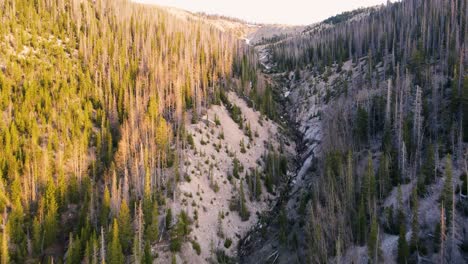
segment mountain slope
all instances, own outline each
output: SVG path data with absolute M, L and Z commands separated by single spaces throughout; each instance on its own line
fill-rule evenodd
M 278 82 L 276 87 L 284 97 L 284 104 L 302 137 L 300 155 L 302 162 L 287 193 L 289 199 L 258 228 L 253 230 L 240 244 L 241 260 L 251 264 L 262 258 L 265 263 L 327 263 L 331 262 L 380 263 L 430 261 L 462 264 L 466 259 L 466 167 L 466 123 L 468 81 L 466 71 L 466 1 L 428 1 L 408 0 L 373 9 L 363 15 L 342 21 L 259 48 L 265 58 L 266 70 Z
M 259 79 L 249 51 L 230 29 L 223 33 L 224 27 L 200 16 L 182 18 L 165 9 L 111 0 L 85 1 L 78 0 L 30 1 L 4 0 L 0 2 L 0 86 L 2 119 L 0 123 L 0 210 L 3 214 L 0 257 L 2 261 L 15 263 L 40 262 L 96 263 L 149 262 L 158 257 L 164 262 L 187 255 L 186 262 L 193 254 L 201 262 L 207 261 L 212 249 L 209 244 L 200 245 L 204 231 L 199 231 L 196 216 L 206 220 L 206 213 L 192 211 L 184 195 L 194 195 L 199 189 L 207 193 L 216 186 L 226 192 L 223 199 L 219 198 L 225 207 L 229 207 L 229 192 L 238 197 L 236 186 L 243 186 L 242 210 L 223 217 L 229 222 L 264 209 L 268 194 L 255 196 L 258 201 L 252 200 L 251 176 L 244 181 L 227 180 L 227 174 L 231 172 L 232 160 L 221 155 L 210 162 L 206 154 L 213 144 L 234 156 L 240 145 L 220 139 L 204 147 L 194 124 L 203 125 L 202 117 L 213 112 L 212 107 L 227 120 L 221 127 L 236 121 L 239 127 L 237 131 L 244 144 L 238 157 L 245 166 L 244 174 L 254 166 L 256 185 L 261 187 L 266 179 L 272 192 L 284 172 L 265 163 L 280 160 L 277 125 L 265 117 L 274 115 L 267 87 L 250 85 Z M 229 90 L 244 91 L 254 94 L 261 113 L 250 108 Z M 221 166 L 210 185 L 205 185 L 205 167 L 211 165 Z M 234 243 L 254 219 L 254 214 L 249 221 L 240 223 L 240 230 L 226 232 Z M 208 233 L 217 229 L 208 218 Z M 270 167 L 277 173 L 274 177 L 264 171 Z M 191 180 L 200 183 L 200 188 L 189 184 Z M 243 106 L 241 112 L 231 101 Z M 190 164 L 191 155 L 197 163 Z M 235 256 L 232 245 L 229 254 Z
M 0 5 L 0 163 L 0 263 L 170 263 L 367 263 L 463 263 L 467 261 L 468 227 L 468 149 L 467 4 L 464 0 L 411 0 L 347 12 L 310 26 L 252 25 L 235 19 L 130 3 L 125 0 L 57 0 L 41 1 L 1 0 Z

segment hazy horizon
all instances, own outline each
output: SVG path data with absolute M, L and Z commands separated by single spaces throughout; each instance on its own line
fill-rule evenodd
M 329 17 L 346 11 L 350 11 L 362 7 L 366 7 L 384 4 L 388 0 L 351 0 L 347 1 L 331 0 L 326 1 L 314 0 L 291 0 L 287 1 L 269 0 L 258 0 L 254 1 L 242 0 L 235 1 L 225 0 L 199 0 L 195 1 L 191 0 L 131 0 L 138 3 L 153 4 L 178 8 L 194 12 L 203 12 L 209 14 L 214 14 L 227 16 L 241 19 L 249 22 L 275 24 L 302 25 L 310 24 L 321 21 Z

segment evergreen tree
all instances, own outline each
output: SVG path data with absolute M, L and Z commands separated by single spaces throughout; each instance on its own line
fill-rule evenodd
M 417 191 L 418 194 L 422 194 L 426 193 L 426 177 L 424 173 L 419 173 L 417 179 L 416 185 Z
M 398 243 L 398 249 L 397 262 L 400 264 L 406 264 L 408 261 L 409 254 L 409 250 L 408 245 L 406 239 L 406 229 L 404 224 L 402 224 L 401 226 L 400 224 L 400 229 Z
M 427 154 L 422 170 L 423 175 L 424 173 L 425 184 L 430 184 L 434 182 L 435 180 L 435 157 L 434 148 L 432 144 L 429 144 L 428 148 L 427 149 Z
M 189 227 L 190 223 L 190 219 L 185 211 L 181 211 L 179 215 L 178 214 L 177 222 L 175 226 L 171 232 L 171 236 L 170 247 L 171 251 L 174 252 L 180 251 L 181 247 L 182 244 L 186 236 L 190 233 L 190 229 Z
M 398 204 L 397 213 L 397 221 L 396 221 L 398 229 L 399 228 L 405 225 L 406 218 L 404 210 L 403 200 L 401 187 L 399 184 L 398 188 L 397 199 L 397 206 Z
M 239 186 L 240 184 L 239 191 L 239 213 L 242 221 L 246 221 L 249 219 L 250 215 L 250 214 L 247 208 L 245 198 L 243 183 L 243 182 L 241 179 Z
M 150 242 L 148 241 L 145 242 L 144 254 L 142 263 L 147 264 L 152 264 L 153 262 L 153 258 L 151 252 Z
M 81 251 L 81 243 L 79 238 L 74 238 L 72 233 L 70 233 L 69 240 L 69 245 L 67 251 L 67 253 L 66 264 L 77 264 L 81 263 L 81 255 L 80 257 Z
M 366 235 L 367 231 L 366 226 L 367 228 L 367 220 L 365 211 L 366 211 L 363 198 L 361 195 L 361 197 L 358 209 L 358 217 L 357 222 L 358 220 L 357 227 L 357 234 L 358 242 L 361 246 L 365 244 Z
M 42 249 L 41 250 L 42 234 L 42 227 L 40 222 L 39 221 L 39 216 L 35 216 L 33 221 L 32 232 L 33 247 L 33 251 L 37 254 L 41 253 Z
M 101 210 L 100 219 L 100 224 L 104 226 L 106 226 L 110 212 L 110 193 L 107 185 L 105 185 L 104 193 L 103 198 Z
M 357 137 L 362 144 L 363 144 L 367 143 L 368 137 L 368 112 L 363 107 L 359 106 L 357 111 L 356 124 L 356 131 Z
M 468 77 L 466 74 L 465 77 L 463 79 L 462 98 L 461 100 L 463 117 L 463 129 L 464 137 L 463 135 L 464 142 L 468 142 Z
M 150 216 L 151 214 L 151 220 L 148 222 L 150 223 L 147 229 L 146 230 L 146 236 L 148 240 L 146 241 L 150 242 L 154 242 L 157 241 L 159 234 L 159 210 L 157 201 L 153 201 L 153 206 Z
M 255 171 L 255 196 L 257 200 L 260 200 L 260 196 L 262 192 L 262 183 L 261 183 L 259 174 L 256 168 Z
M 151 188 L 151 180 L 150 169 L 148 168 L 146 169 L 145 180 L 144 192 L 143 201 L 143 207 L 144 219 L 145 225 L 149 225 L 151 221 L 152 217 L 153 203 Z
M 16 176 L 12 184 L 11 189 L 11 196 L 10 200 L 12 201 L 13 208 L 9 215 L 9 218 L 7 224 L 9 228 L 9 235 L 12 243 L 14 243 L 17 245 L 22 245 L 24 241 L 25 237 L 24 226 L 24 215 L 25 215 L 22 202 L 21 201 L 21 186 L 18 175 Z M 19 249 L 17 252 L 19 253 Z
M 1 236 L 1 240 L 0 259 L 0 264 L 6 264 L 10 263 L 9 252 L 9 248 L 8 243 L 9 245 L 9 239 L 8 234 L 6 229 L 4 229 Z
M 58 227 L 58 206 L 56 202 L 56 194 L 55 190 L 54 183 L 50 180 L 47 185 L 46 191 L 45 198 L 46 213 L 44 221 L 44 237 L 45 235 L 44 242 L 47 247 L 52 244 L 55 240 L 57 235 Z
M 139 247 L 138 249 L 139 241 L 138 234 L 135 232 L 133 240 L 132 258 L 134 263 L 141 263 L 143 259 Z
M 453 179 L 452 162 L 451 157 L 449 154 L 446 159 L 445 176 L 445 180 L 443 190 L 441 196 L 441 201 L 444 205 L 445 210 L 445 214 L 447 221 L 447 225 L 448 227 L 451 219 L 453 199 Z
M 165 220 L 166 229 L 170 229 L 172 226 L 172 212 L 171 208 L 167 208 Z
M 125 252 L 129 252 L 131 246 L 132 234 L 133 233 L 132 228 L 131 220 L 130 216 L 130 212 L 126 202 L 122 201 L 120 208 L 118 219 L 118 223 L 120 230 L 119 229 L 120 239 L 121 244 L 124 251 Z
M 364 196 L 367 209 L 367 213 L 370 214 L 373 212 L 376 205 L 375 197 L 376 195 L 376 184 L 374 171 L 373 166 L 372 156 L 369 152 L 368 157 L 368 162 L 366 170 L 366 173 L 364 177 L 363 188 L 363 194 Z
M 121 242 L 120 244 L 119 226 L 118 222 L 115 218 L 112 225 L 112 230 L 111 237 L 108 244 L 107 249 L 107 262 L 105 263 L 112 264 L 123 264 L 124 262 L 124 255 L 122 249 Z
M 234 157 L 233 162 L 233 169 L 232 173 L 233 177 L 237 178 L 238 179 L 239 179 L 240 165 L 240 161 L 236 158 L 238 157 Z
M 419 220 L 418 216 L 419 212 L 418 213 L 419 208 L 418 201 L 418 195 L 417 188 L 413 188 L 412 199 L 412 232 L 410 244 L 410 248 L 411 252 L 418 250 L 419 240 L 419 235 L 418 237 L 419 229 Z
M 391 186 L 389 170 L 389 164 L 387 154 L 383 153 L 380 158 L 379 166 L 378 171 L 378 189 L 379 197 L 380 201 L 384 197 L 385 197 L 389 190 Z
M 378 233 L 378 225 L 377 220 L 375 215 L 374 217 L 372 217 L 370 230 L 368 242 L 368 251 L 369 259 L 371 263 L 379 263 L 379 255 L 380 253 Z

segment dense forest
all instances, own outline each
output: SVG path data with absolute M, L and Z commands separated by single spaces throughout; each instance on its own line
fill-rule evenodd
M 180 177 L 179 168 L 184 151 L 193 140 L 186 130 L 186 121 L 194 123 L 210 105 L 220 103 L 227 85 L 257 95 L 259 101 L 265 89 L 256 89 L 257 71 L 252 52 L 228 32 L 222 32 L 200 19 L 179 19 L 163 9 L 135 4 L 125 1 L 98 0 L 94 1 L 66 0 L 0 0 L 0 108 L 0 211 L 2 215 L 0 263 L 51 262 L 82 263 L 150 263 L 157 254 L 151 249 L 154 243 L 168 237 L 175 246 L 187 233 L 190 217 L 182 211 L 174 217 L 165 203 L 173 196 Z M 260 103 L 266 113 L 271 106 Z M 166 225 L 160 223 L 162 215 Z
M 289 209 L 288 240 L 282 244 L 285 251 L 272 251 L 272 255 L 279 255 L 280 262 L 289 258 L 301 263 L 305 260 L 314 263 L 384 262 L 411 263 L 466 263 L 468 239 L 467 221 L 468 211 L 467 186 L 468 134 L 468 77 L 467 70 L 468 3 L 463 0 L 406 0 L 376 7 L 347 12 L 305 29 L 301 34 L 271 43 L 266 48 L 275 75 L 287 89 L 291 118 L 297 122 L 306 122 L 303 144 L 312 148 L 304 154 L 308 158 L 316 145 L 320 145 L 321 153 L 315 153 L 315 163 L 308 170 L 299 195 L 293 193 L 285 207 Z M 269 227 L 280 238 L 285 225 L 280 223 L 281 211 L 276 216 L 277 228 Z M 366 252 L 364 260 L 350 259 L 360 254 L 351 252 Z M 312 122 L 319 124 L 319 130 L 308 133 Z M 391 245 L 397 245 L 393 259 Z
M 0 263 L 169 263 L 196 262 L 225 263 L 381 263 L 465 263 L 468 258 L 468 9 L 467 0 L 405 0 L 343 13 L 316 24 L 281 30 L 269 25 L 252 25 L 236 19 L 131 3 L 127 0 L 0 0 Z M 251 43 L 247 35 L 255 31 L 279 31 Z

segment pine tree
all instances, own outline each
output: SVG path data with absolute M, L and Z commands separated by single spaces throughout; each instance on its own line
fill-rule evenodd
M 82 262 L 87 263 L 91 263 L 93 262 L 92 257 L 92 241 L 91 239 L 86 242 L 85 247 L 84 256 Z
M 170 229 L 172 226 L 172 212 L 171 208 L 167 208 L 165 220 L 166 229 Z
M 360 105 L 357 111 L 356 124 L 356 129 L 357 137 L 359 140 L 361 144 L 363 144 L 367 143 L 368 137 L 368 112 L 362 107 Z
M 24 228 L 25 217 L 25 213 L 20 198 L 20 186 L 15 183 L 19 183 L 17 175 L 16 178 L 11 188 L 11 200 L 13 200 L 12 209 L 8 216 L 8 220 L 6 224 L 6 228 L 8 231 L 8 235 L 10 239 L 10 243 L 15 244 L 18 248 L 15 254 L 10 254 L 10 258 L 17 258 L 20 262 L 22 259 L 23 253 L 25 250 L 25 240 L 26 236 Z
M 119 229 L 120 238 L 120 242 L 124 251 L 125 252 L 129 252 L 131 244 L 132 236 L 132 227 L 131 223 L 130 212 L 127 203 L 123 200 L 121 204 L 118 219 L 118 223 L 120 230 Z
M 158 240 L 159 232 L 159 210 L 157 201 L 155 200 L 153 203 L 153 207 L 151 213 L 151 218 L 150 223 L 147 229 L 146 228 L 146 233 L 147 241 L 150 242 L 154 242 Z
M 44 223 L 44 237 L 45 235 L 44 242 L 47 247 L 52 244 L 55 240 L 57 235 L 58 229 L 58 206 L 56 202 L 56 194 L 55 190 L 54 183 L 50 180 L 47 185 L 46 191 L 45 198 L 46 213 Z
M 219 238 L 224 238 L 224 230 L 222 221 L 223 219 L 223 214 L 220 210 L 220 212 L 218 212 L 218 217 L 217 230 L 217 234 Z
M 465 75 L 463 82 L 462 95 L 461 104 L 463 116 L 463 129 L 464 137 L 463 135 L 464 142 L 468 142 L 468 76 Z M 468 47 L 465 47 L 465 49 L 468 48 Z
M 190 223 L 190 219 L 185 211 L 181 211 L 177 218 L 177 222 L 175 226 L 171 231 L 171 234 L 170 249 L 172 252 L 176 252 L 180 251 L 181 247 L 182 244 L 186 236 L 190 233 L 190 229 L 189 227 Z
M 70 233 L 69 240 L 69 246 L 68 246 L 66 262 L 68 264 L 77 264 L 81 263 L 81 259 L 80 255 L 81 251 L 81 243 L 79 237 L 74 238 L 72 233 Z
M 101 210 L 100 220 L 100 224 L 104 226 L 106 226 L 110 212 L 110 193 L 108 188 L 106 184 L 105 186 L 103 198 Z
M 412 199 L 412 232 L 410 244 L 410 248 L 411 252 L 418 250 L 419 242 L 419 220 L 418 213 L 419 215 L 418 209 L 419 211 L 418 199 L 418 195 L 417 188 L 413 188 Z
M 377 222 L 376 216 L 375 216 L 373 217 L 372 217 L 370 230 L 368 242 L 368 251 L 369 259 L 371 263 L 379 263 L 379 254 L 380 249 L 379 245 L 378 230 L 379 228 Z
M 260 196 L 262 192 L 262 190 L 260 178 L 259 174 L 256 168 L 255 171 L 255 198 L 258 200 L 260 200 Z
M 446 160 L 445 177 L 445 181 L 441 197 L 441 202 L 443 203 L 445 210 L 445 216 L 447 220 L 447 224 L 450 221 L 452 212 L 453 194 L 453 181 L 452 162 L 451 157 L 452 156 L 448 155 Z
M 374 207 L 376 206 L 375 195 L 376 197 L 376 184 L 374 171 L 373 166 L 372 156 L 369 152 L 368 157 L 368 162 L 366 170 L 366 173 L 364 177 L 363 190 L 363 194 L 365 198 L 365 201 L 367 209 L 367 213 L 370 214 L 374 211 Z
M 408 245 L 406 239 L 406 229 L 404 224 L 400 224 L 400 229 L 398 243 L 398 249 L 397 262 L 400 264 L 406 264 L 408 261 L 409 254 L 409 250 Z
M 146 226 L 147 226 L 151 224 L 153 206 L 153 201 L 151 197 L 151 192 L 149 186 L 149 184 L 146 184 L 147 180 L 145 180 L 145 188 L 143 200 L 143 205 L 144 221 Z M 145 177 L 149 179 L 149 176 Z
M 144 252 L 143 261 L 144 264 L 152 264 L 153 262 L 153 258 L 151 252 L 150 242 L 148 241 L 146 241 L 145 244 Z
M 238 157 L 234 157 L 233 162 L 233 169 L 232 173 L 233 177 L 234 177 L 238 179 L 239 179 L 240 165 L 240 163 L 238 159 L 236 158 Z
M 348 151 L 347 156 L 346 168 L 346 172 L 345 177 L 346 175 L 345 186 L 346 186 L 345 191 L 346 195 L 345 196 L 346 205 L 349 209 L 350 208 L 354 207 L 355 203 L 355 187 L 354 189 L 355 183 L 354 179 L 353 166 L 353 155 L 351 151 Z
M 406 217 L 404 211 L 403 199 L 402 194 L 401 186 L 399 184 L 398 188 L 397 199 L 398 206 L 397 211 L 397 225 L 399 229 L 400 227 L 405 225 Z
M 141 253 L 138 247 L 139 242 L 137 233 L 135 233 L 134 236 L 133 241 L 132 258 L 134 263 L 141 263 L 142 261 L 142 257 L 140 253 Z
M 367 229 L 366 231 L 367 221 L 367 219 L 365 211 L 366 211 L 363 198 L 361 195 L 361 197 L 358 209 L 358 217 L 357 222 L 358 220 L 357 227 L 357 234 L 358 242 L 360 245 L 364 245 L 365 243 Z
M 435 159 L 434 148 L 432 144 L 429 144 L 429 145 L 426 152 L 427 154 L 422 170 L 424 170 L 422 172 L 425 176 L 425 184 L 430 184 L 434 182 L 435 180 L 435 175 L 434 171 L 435 165 Z
M 246 221 L 249 219 L 250 215 L 250 214 L 247 208 L 245 198 L 243 183 L 243 182 L 241 179 L 239 186 L 240 184 L 239 191 L 239 213 L 242 221 Z
M 383 153 L 380 158 L 379 166 L 378 171 L 378 188 L 379 198 L 380 200 L 384 198 L 388 192 L 391 186 L 389 170 L 389 163 L 388 158 L 386 153 Z
M 4 229 L 1 236 L 1 240 L 0 259 L 0 264 L 6 264 L 10 263 L 9 252 L 9 245 L 8 247 L 9 241 L 9 237 L 7 231 L 7 229 Z
M 42 227 L 40 222 L 39 221 L 38 216 L 36 216 L 33 221 L 32 232 L 33 247 L 33 251 L 37 254 L 41 253 L 42 249 L 41 250 L 42 234 Z
M 98 243 L 97 239 L 96 234 L 94 231 L 90 238 L 86 241 L 85 248 L 84 258 L 83 258 L 82 262 L 89 264 L 98 264 Z
M 121 243 L 120 242 L 119 227 L 118 220 L 114 219 L 112 227 L 112 231 L 111 238 L 107 247 L 107 262 L 105 263 L 112 264 L 120 264 L 124 263 L 124 255 L 122 249 Z

